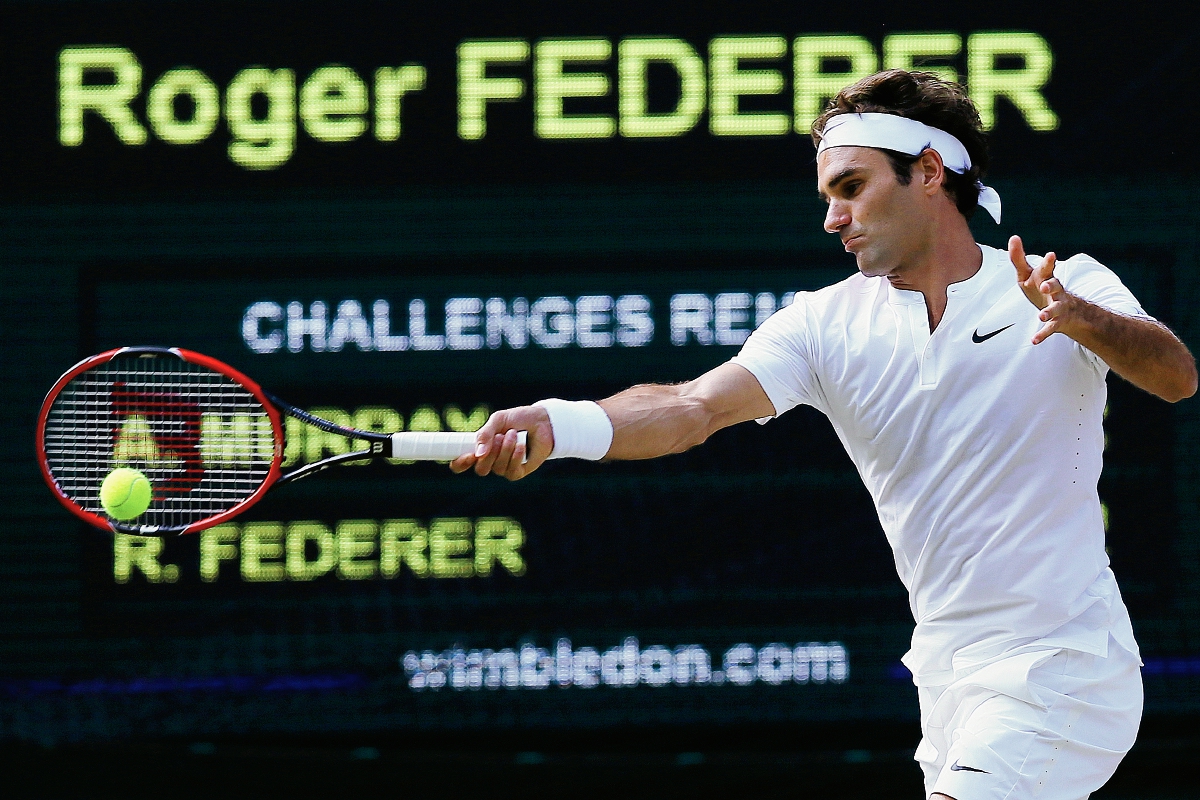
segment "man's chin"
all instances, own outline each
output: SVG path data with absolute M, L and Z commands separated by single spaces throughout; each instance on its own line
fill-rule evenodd
M 865 277 L 880 277 L 887 274 L 888 270 L 880 268 L 871 262 L 858 258 L 856 265 L 860 273 Z
M 888 277 L 893 271 L 893 267 L 891 263 L 886 264 L 881 263 L 880 259 L 873 258 L 869 252 L 859 252 L 855 254 L 857 270 L 865 277 Z

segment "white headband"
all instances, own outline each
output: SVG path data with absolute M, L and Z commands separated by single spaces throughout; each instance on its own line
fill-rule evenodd
M 971 168 L 972 162 L 966 149 L 960 140 L 947 132 L 908 118 L 886 113 L 845 113 L 830 118 L 821 134 L 821 141 L 817 149 L 818 154 L 831 147 L 856 146 L 885 149 L 916 156 L 928 149 L 937 150 L 946 168 L 961 175 Z M 997 191 L 976 181 L 980 191 L 978 203 L 999 223 L 1001 218 L 1001 202 Z

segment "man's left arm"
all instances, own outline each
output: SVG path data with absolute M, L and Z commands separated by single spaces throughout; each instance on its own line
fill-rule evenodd
M 1055 333 L 1062 333 L 1094 353 L 1119 375 L 1136 386 L 1170 402 L 1190 397 L 1197 391 L 1197 371 L 1194 357 L 1183 343 L 1168 329 L 1156 321 L 1119 314 L 1068 292 L 1054 275 L 1056 256 L 1048 253 L 1041 264 L 1033 269 L 1028 263 L 1020 237 L 1014 235 L 1009 242 L 1009 256 L 1016 269 L 1018 282 L 1027 298 L 1040 310 L 1039 319 L 1045 323 L 1033 338 L 1035 346 Z

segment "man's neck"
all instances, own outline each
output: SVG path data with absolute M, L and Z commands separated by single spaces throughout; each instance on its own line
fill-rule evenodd
M 978 272 L 982 264 L 982 252 L 974 239 L 965 219 L 957 215 L 957 219 L 942 227 L 929 238 L 930 246 L 917 254 L 903 272 L 890 278 L 893 285 L 899 288 L 920 292 L 924 298 L 931 332 L 936 329 L 946 311 L 948 287 L 952 284 L 967 280 Z

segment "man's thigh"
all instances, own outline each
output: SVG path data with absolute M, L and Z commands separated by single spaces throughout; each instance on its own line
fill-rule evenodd
M 955 800 L 1025 800 L 1080 800 L 1107 781 L 1133 742 L 1140 720 L 1142 701 L 1139 663 L 1135 657 L 1114 646 L 1107 659 L 1065 650 L 1029 670 L 1012 694 L 1024 694 L 1023 699 L 996 691 L 996 680 L 989 686 L 973 685 L 968 678 L 932 695 L 927 690 L 923 695 L 923 740 L 916 755 L 925 773 L 927 795 L 942 794 Z

